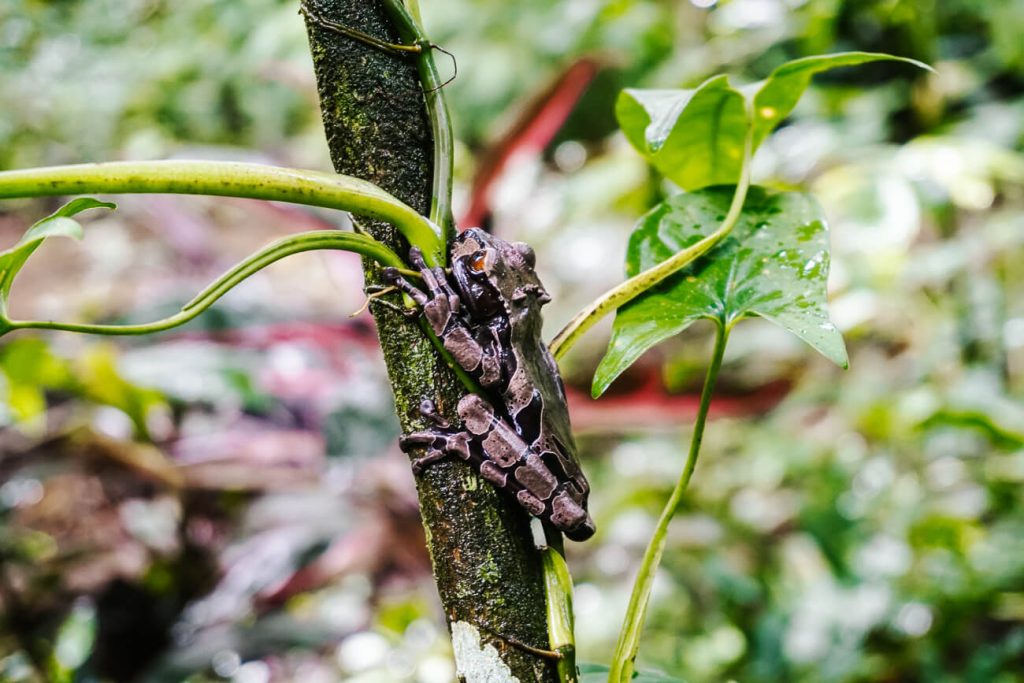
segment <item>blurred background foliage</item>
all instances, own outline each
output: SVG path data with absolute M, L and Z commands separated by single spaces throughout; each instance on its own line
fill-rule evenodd
M 689 87 L 720 71 L 751 82 L 789 58 L 838 50 L 880 50 L 930 62 L 934 75 L 882 63 L 823 76 L 755 159 L 756 183 L 810 189 L 820 198 L 833 228 L 832 312 L 851 349 L 851 369 L 843 373 L 770 325 L 747 321 L 733 335 L 705 447 L 683 514 L 676 519 L 653 601 L 640 664 L 694 681 L 1024 681 L 1024 240 L 1024 5 L 1020 0 L 421 0 L 430 34 L 459 59 L 459 76 L 446 90 L 456 122 L 460 206 L 504 237 L 530 240 L 555 301 L 546 312 L 552 334 L 584 303 L 620 278 L 627 235 L 637 216 L 670 190 L 616 135 L 612 104 L 621 87 Z M 395 443 L 397 427 L 369 316 L 345 317 L 363 303 L 358 261 L 343 253 L 296 256 L 258 275 L 184 330 L 135 341 L 18 333 L 0 343 L 0 681 L 450 681 L 454 671 L 418 523 L 412 476 Z M 0 169 L 118 159 L 181 157 L 229 158 L 329 169 L 304 31 L 294 1 L 6 0 L 0 6 Z M 603 661 L 614 640 L 639 556 L 683 460 L 711 332 L 699 325 L 646 357 L 596 403 L 585 397 L 603 335 L 593 332 L 563 365 L 600 533 L 591 543 L 571 546 L 582 660 Z M 337 215 L 240 200 L 124 196 L 119 211 L 90 220 L 83 245 L 51 243 L 27 266 L 13 293 L 15 316 L 107 321 L 152 320 L 179 305 L 232 262 L 278 235 L 346 222 Z M 7 246 L 55 203 L 44 199 L 0 206 L 0 244 Z

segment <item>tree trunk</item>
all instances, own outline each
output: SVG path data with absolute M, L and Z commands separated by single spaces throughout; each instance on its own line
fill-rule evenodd
M 449 459 L 430 466 L 417 479 L 421 512 L 438 589 L 452 632 L 457 664 L 465 681 L 556 681 L 552 663 L 513 643 L 547 649 L 548 643 L 540 555 L 534 547 L 527 514 L 462 462 Z M 399 57 L 307 23 L 326 135 L 336 171 L 372 181 L 426 215 L 430 208 L 433 140 L 414 59 Z M 374 305 L 373 310 L 403 432 L 408 432 L 429 426 L 417 410 L 423 398 L 432 398 L 443 415 L 456 422 L 456 403 L 466 391 L 443 362 L 417 325 L 384 306 Z M 320 16 L 392 42 L 399 40 L 378 0 L 314 0 L 309 8 Z M 367 221 L 360 223 L 373 237 L 390 245 L 400 255 L 409 250 L 396 231 L 385 224 Z M 363 261 L 367 284 L 379 283 L 379 269 L 373 262 Z

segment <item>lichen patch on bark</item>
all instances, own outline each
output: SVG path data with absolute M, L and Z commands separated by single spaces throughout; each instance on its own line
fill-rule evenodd
M 465 622 L 457 621 L 451 624 L 451 632 L 458 679 L 467 683 L 519 683 L 520 679 L 514 676 L 509 668 L 502 660 L 496 648 L 488 644 L 482 644 L 479 629 Z

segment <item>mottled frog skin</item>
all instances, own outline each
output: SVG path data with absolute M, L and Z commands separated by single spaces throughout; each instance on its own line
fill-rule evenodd
M 507 242 L 476 228 L 462 232 L 450 246 L 451 276 L 439 268 L 428 268 L 417 249 L 412 249 L 411 260 L 423 277 L 425 292 L 410 284 L 393 269 L 386 270 L 385 278 L 400 287 L 422 308 L 422 315 L 457 363 L 479 382 L 488 395 L 467 394 L 457 406 L 463 428 L 455 429 L 434 414 L 439 426 L 403 436 L 400 443 L 404 451 L 423 446 L 427 453 L 412 464 L 415 471 L 452 454 L 470 462 L 489 482 L 513 495 L 529 513 L 547 520 L 572 540 L 582 541 L 593 535 L 595 528 L 586 506 L 590 487 L 579 466 L 569 420 L 564 387 L 555 362 L 541 338 L 541 307 L 551 299 L 534 272 L 535 256 L 528 244 Z M 425 402 L 425 413 L 430 414 L 432 403 Z

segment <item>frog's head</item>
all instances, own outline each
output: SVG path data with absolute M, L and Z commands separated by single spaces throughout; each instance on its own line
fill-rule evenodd
M 521 242 L 507 242 L 475 227 L 458 234 L 451 246 L 451 267 L 458 286 L 461 300 L 475 316 L 488 317 L 503 313 L 515 322 L 549 302 L 550 298 L 534 272 L 535 256 L 531 247 Z

